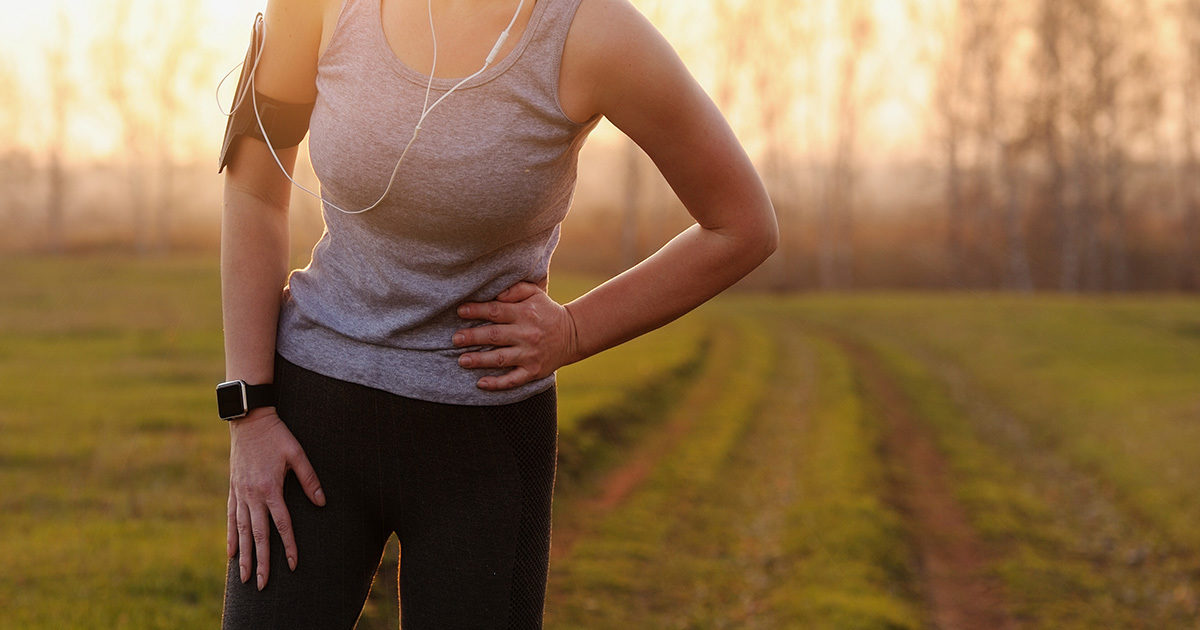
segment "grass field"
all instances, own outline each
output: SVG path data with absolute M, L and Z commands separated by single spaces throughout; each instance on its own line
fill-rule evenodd
M 1080 297 L 985 294 L 867 294 L 794 296 L 727 295 L 664 330 L 560 371 L 560 462 L 547 628 L 1200 628 L 1200 302 L 1179 296 Z M 212 384 L 222 373 L 216 257 L 151 259 L 89 258 L 8 260 L 0 294 L 0 618 L 0 628 L 200 628 L 214 626 L 221 606 L 228 435 L 212 413 Z M 359 627 L 395 627 L 394 590 L 386 564 Z M 588 288 L 584 279 L 557 276 L 552 289 L 561 300 Z

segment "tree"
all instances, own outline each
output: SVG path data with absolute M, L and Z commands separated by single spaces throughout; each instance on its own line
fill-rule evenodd
M 965 265 L 963 176 L 960 155 L 964 128 L 968 123 L 963 103 L 971 101 L 965 79 L 971 62 L 965 22 L 970 20 L 975 5 L 967 0 L 960 0 L 954 5 L 931 5 L 934 14 L 927 24 L 938 29 L 943 35 L 940 53 L 937 57 L 932 105 L 939 122 L 939 145 L 943 148 L 946 185 L 946 241 L 947 265 L 951 286 L 961 287 L 964 281 L 963 272 Z M 910 5 L 910 10 L 919 11 L 923 3 L 917 2 Z
M 1179 172 L 1179 181 L 1183 210 L 1181 260 L 1178 266 L 1182 288 L 1195 291 L 1200 289 L 1200 149 L 1196 146 L 1200 138 L 1200 0 L 1185 0 L 1181 8 L 1180 21 L 1184 52 L 1183 109 L 1180 123 L 1183 157 Z
M 796 109 L 797 102 L 814 102 L 817 97 L 818 64 L 814 63 L 821 36 L 817 11 L 811 3 L 799 3 L 788 0 L 719 0 L 713 5 L 722 52 L 717 81 L 717 100 L 726 112 L 741 114 L 755 127 L 761 140 L 757 157 L 760 172 L 771 196 L 784 232 L 798 220 L 804 194 L 800 182 L 798 147 L 807 147 L 810 159 L 818 142 L 816 130 L 802 123 Z M 791 243 L 785 237 L 766 267 L 776 286 L 785 286 L 793 275 Z M 810 113 L 805 122 L 818 120 Z M 802 76 L 798 82 L 786 78 Z
M 846 0 L 838 4 L 838 22 L 842 45 L 839 57 L 836 93 L 833 113 L 834 135 L 820 219 L 820 246 L 818 260 L 819 279 L 823 288 L 848 288 L 853 284 L 854 192 L 857 177 L 859 128 L 868 102 L 860 84 L 863 57 L 874 38 L 874 19 L 870 6 L 863 0 Z
M 25 114 L 22 101 L 15 98 L 0 99 L 0 221 L 12 231 L 27 213 L 30 184 L 34 178 L 35 168 L 30 150 L 20 144 L 18 133 Z M 19 94 L 21 90 L 15 70 L 7 59 L 0 58 L 0 94 Z
M 176 162 L 174 153 L 175 131 L 184 99 L 183 88 L 189 87 L 187 67 L 194 62 L 199 52 L 198 30 L 194 27 L 198 20 L 199 4 L 194 2 L 178 3 L 155 3 L 156 10 L 160 13 L 159 23 L 165 25 L 164 32 L 169 33 L 162 45 L 164 49 L 153 71 L 157 78 L 155 94 L 159 116 L 154 151 L 157 157 L 154 161 L 160 173 L 157 199 L 154 205 L 154 227 L 151 246 L 160 251 L 168 250 L 170 238 L 170 221 L 174 203 Z M 172 15 L 160 15 L 164 11 L 172 11 Z
M 68 72 L 69 59 L 66 46 L 61 43 L 70 41 L 70 27 L 66 10 L 60 7 L 56 13 L 58 32 L 55 41 L 60 43 L 50 45 L 46 50 L 47 76 L 50 92 L 50 130 L 47 147 L 46 246 L 51 252 L 61 252 L 65 246 L 65 202 L 68 182 L 65 167 L 65 152 L 67 141 L 68 108 L 74 93 L 74 87 Z
M 1060 254 L 1059 289 L 1068 292 L 1078 290 L 1079 255 L 1077 249 L 1077 220 L 1066 197 L 1066 171 L 1062 132 L 1065 86 L 1062 55 L 1065 9 L 1061 0 L 1041 0 L 1036 30 L 1040 48 L 1039 71 L 1039 102 L 1035 112 L 1040 130 L 1040 141 L 1047 170 L 1045 198 L 1054 221 L 1056 248 Z
M 196 28 L 199 5 L 193 2 L 177 3 L 152 3 L 148 9 L 134 0 L 113 0 L 108 11 L 109 21 L 100 28 L 92 47 L 92 62 L 120 126 L 135 248 L 142 253 L 165 249 L 173 201 L 175 129 L 185 97 L 204 77 L 195 70 L 202 53 Z M 134 14 L 145 10 L 154 13 L 153 29 L 145 32 L 131 30 L 132 26 L 141 23 L 130 19 Z
M 122 139 L 121 151 L 124 158 L 134 245 L 138 252 L 145 253 L 150 250 L 147 215 L 149 178 L 145 177 L 146 122 L 151 117 L 145 106 L 146 100 L 137 98 L 135 77 L 141 76 L 140 60 L 151 55 L 144 51 L 136 56 L 131 44 L 143 38 L 135 39 L 130 29 L 134 12 L 133 0 L 113 0 L 107 15 L 108 22 L 98 29 L 97 39 L 93 41 L 91 58 L 100 81 L 119 122 Z
M 1025 209 L 1021 196 L 1024 181 L 1020 165 L 1022 155 L 1030 145 L 1030 134 L 1014 127 L 1012 113 L 1019 110 L 1019 100 L 1013 97 L 1015 86 L 1004 83 L 1008 75 L 1006 59 L 1016 30 L 1015 17 L 1004 0 L 986 0 L 978 2 L 964 2 L 962 6 L 974 9 L 973 22 L 980 67 L 979 77 L 982 83 L 982 99 L 985 113 L 979 128 L 981 143 L 979 155 L 991 155 L 991 168 L 980 168 L 981 172 L 990 171 L 992 185 L 987 188 L 988 215 L 1000 221 L 1003 238 L 1001 284 L 1009 289 L 1025 292 L 1032 291 L 1033 283 L 1028 255 L 1025 221 Z

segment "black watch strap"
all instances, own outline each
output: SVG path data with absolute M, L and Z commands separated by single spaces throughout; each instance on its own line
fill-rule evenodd
M 243 417 L 248 414 L 250 410 L 261 407 L 274 406 L 277 402 L 277 390 L 275 384 L 266 384 L 250 385 L 241 380 L 234 380 L 219 384 L 216 389 L 219 415 L 223 420 L 233 420 Z
M 247 407 L 247 411 L 260 407 L 275 406 L 277 402 L 277 392 L 275 384 L 246 385 Z

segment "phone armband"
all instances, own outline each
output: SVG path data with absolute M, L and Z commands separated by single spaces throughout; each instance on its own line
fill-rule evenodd
M 264 29 L 263 16 L 260 12 L 255 19 L 250 43 L 242 67 L 234 97 L 234 105 L 228 118 L 220 155 L 218 172 L 222 172 L 228 163 L 233 146 L 241 137 L 253 137 L 268 143 L 272 150 L 290 148 L 299 144 L 307 133 L 314 103 L 296 104 L 277 100 L 254 90 L 252 80 L 264 44 Z

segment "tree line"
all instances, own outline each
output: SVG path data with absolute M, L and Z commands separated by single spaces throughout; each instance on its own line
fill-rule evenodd
M 713 39 L 722 58 L 712 93 L 726 112 L 749 113 L 739 131 L 763 138 L 756 157 L 780 215 L 784 244 L 758 281 L 778 287 L 844 289 L 869 285 L 1064 291 L 1199 290 L 1200 281 L 1200 0 L 911 0 L 903 4 L 908 37 L 885 44 L 882 31 L 896 27 L 895 3 L 882 0 L 823 2 L 712 0 L 717 26 Z M 907 77 L 927 80 L 929 89 L 916 104 L 924 115 L 920 165 L 894 163 L 892 179 L 923 178 L 940 191 L 935 202 L 872 190 L 866 171 L 874 148 L 865 130 L 874 112 Z
M 1200 290 L 1200 0 L 813 0 L 703 0 L 681 6 L 668 0 L 634 0 L 668 35 L 746 140 L 776 203 L 783 233 L 782 247 L 755 280 L 774 287 L 840 289 L 885 286 L 1081 291 Z M 140 252 L 164 251 L 171 245 L 181 171 L 208 169 L 210 160 L 190 160 L 174 144 L 181 128 L 198 126 L 187 104 L 211 98 L 215 66 L 236 56 L 213 50 L 199 31 L 198 3 L 155 3 L 142 0 L 112 0 L 103 25 L 88 31 L 84 58 L 64 43 L 83 34 L 61 8 L 57 36 L 45 46 L 41 89 L 49 106 L 36 108 L 19 96 L 30 90 L 12 64 L 0 65 L 0 222 L 8 226 L 35 224 L 37 248 L 61 252 L 72 239 L 71 207 L 83 202 L 70 164 L 71 120 L 85 109 L 101 108 L 121 141 L 119 151 L 107 160 L 122 183 L 121 212 L 130 228 L 126 245 Z M 652 230 L 670 205 L 644 158 L 630 143 L 609 175 L 623 185 L 612 229 L 614 267 L 634 262 L 656 244 Z M 876 159 L 878 109 L 899 99 L 921 114 L 918 147 L 905 160 L 881 167 Z M 17 129 L 35 119 L 42 144 L 22 144 Z M 136 31 L 135 13 L 152 12 L 152 28 Z M 917 95 L 893 93 L 907 84 L 926 87 Z M 81 91 L 80 66 L 90 89 Z M 910 195 L 897 181 L 922 192 Z

